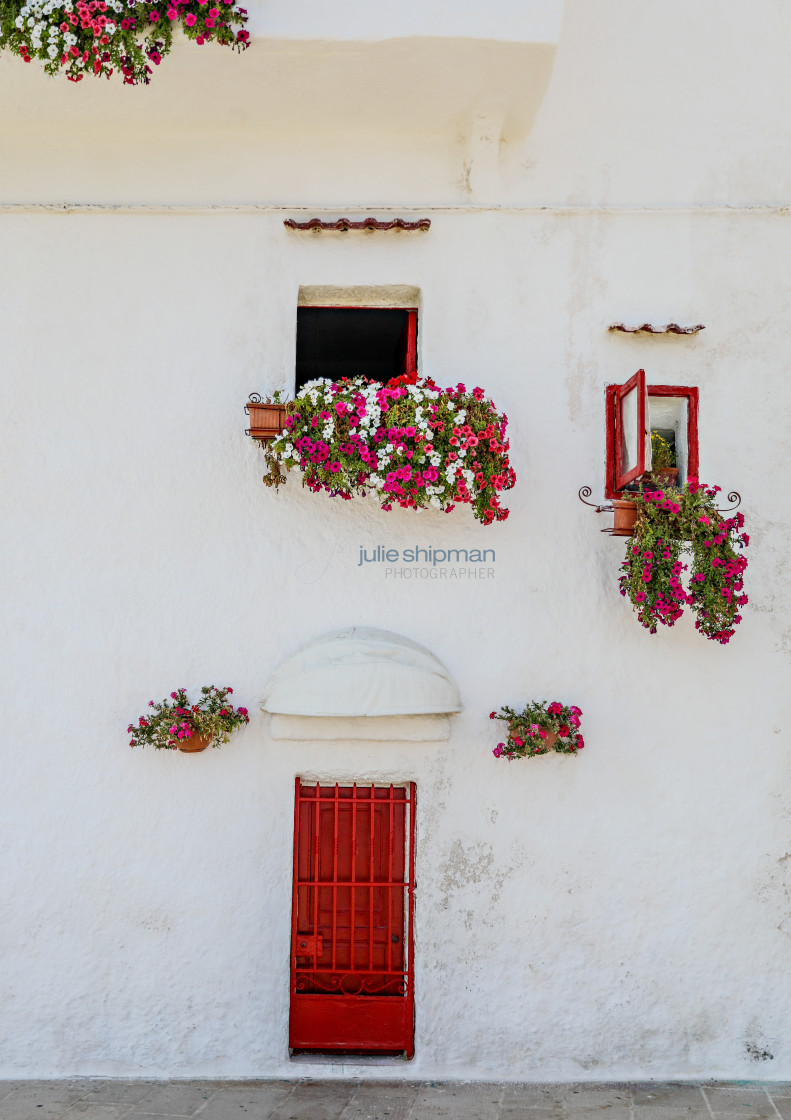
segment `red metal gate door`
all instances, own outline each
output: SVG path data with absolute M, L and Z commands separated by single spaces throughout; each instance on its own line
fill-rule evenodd
M 412 931 L 414 871 L 415 786 L 304 785 L 296 779 L 291 965 L 290 1046 L 293 1050 L 400 1052 L 413 1056 L 414 1014 Z

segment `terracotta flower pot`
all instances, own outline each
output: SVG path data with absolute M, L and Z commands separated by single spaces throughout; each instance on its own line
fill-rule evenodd
M 542 741 L 542 749 L 549 751 L 554 747 L 558 739 L 557 733 L 553 731 L 547 730 L 547 738 Z
M 613 536 L 632 536 L 637 515 L 637 503 L 631 500 L 613 499 L 612 503 L 614 512 Z
M 250 419 L 249 435 L 253 438 L 260 440 L 270 440 L 276 437 L 285 427 L 289 409 L 284 405 L 249 401 L 244 407 Z
M 654 472 L 653 477 L 655 483 L 662 486 L 678 488 L 678 468 L 666 467 L 658 470 Z
M 185 753 L 195 753 L 203 751 L 210 745 L 211 739 L 211 735 L 199 735 L 193 734 L 191 738 L 187 739 L 178 740 L 178 749 Z

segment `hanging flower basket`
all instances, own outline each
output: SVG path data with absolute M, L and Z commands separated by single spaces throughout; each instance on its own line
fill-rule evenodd
M 748 602 L 742 579 L 748 563 L 740 551 L 749 544 L 749 535 L 743 532 L 744 516 L 740 512 L 727 517 L 715 505 L 720 486 L 707 487 L 691 477 L 682 491 L 647 490 L 636 497 L 636 519 L 619 580 L 621 593 L 630 599 L 642 625 L 654 634 L 659 625 L 673 626 L 687 605 L 696 613 L 696 629 L 708 639 L 727 644 L 742 619 L 740 608 Z M 682 573 L 689 570 L 688 587 L 682 583 Z M 691 557 L 691 566 L 682 562 L 682 554 Z M 739 496 L 731 493 L 728 500 L 735 501 Z
M 586 745 L 580 731 L 581 708 L 574 706 L 565 706 L 558 701 L 528 703 L 520 712 L 505 706 L 499 712 L 491 711 L 490 719 L 504 720 L 508 725 L 507 741 L 498 743 L 492 752 L 496 758 L 504 757 L 510 760 L 547 754 L 551 751 L 566 754 L 575 754 Z
M 500 503 L 500 493 L 514 485 L 516 477 L 508 459 L 507 420 L 478 387 L 469 392 L 463 384 L 443 389 L 428 379 L 416 383 L 403 375 L 385 385 L 361 377 L 334 382 L 322 379 L 306 383 L 289 409 L 284 429 L 264 447 L 270 474 L 263 481 L 276 486 L 285 481 L 284 471 L 298 467 L 303 473 L 303 482 L 309 489 L 347 500 L 356 495 L 374 494 L 386 512 L 396 505 L 413 509 L 430 507 L 449 512 L 458 504 L 470 504 L 475 517 L 486 525 L 509 516 Z
M 234 692 L 230 687 L 219 689 L 214 686 L 203 686 L 199 701 L 190 705 L 185 689 L 178 689 L 160 703 L 149 701 L 148 707 L 153 710 L 138 719 L 137 725 L 131 724 L 126 728 L 130 735 L 129 746 L 151 745 L 158 749 L 177 749 L 185 753 L 198 753 L 211 745 L 216 747 L 228 741 L 232 733 L 249 722 L 248 710 L 244 707 L 234 708 L 227 698 Z

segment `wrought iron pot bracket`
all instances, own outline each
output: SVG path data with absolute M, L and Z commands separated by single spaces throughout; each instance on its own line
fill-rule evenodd
M 606 512 L 610 513 L 614 512 L 614 507 L 610 504 L 597 504 L 585 500 L 590 497 L 592 493 L 591 487 L 587 486 L 582 486 L 578 492 L 578 497 L 581 502 L 593 509 L 598 513 Z M 730 491 L 727 496 L 727 500 L 732 505 L 727 509 L 718 509 L 717 512 L 724 514 L 731 514 L 738 508 L 741 503 L 741 497 L 739 493 L 735 491 Z M 638 495 L 627 491 L 623 493 L 623 500 L 630 500 L 630 498 Z M 612 535 L 613 531 L 612 527 L 608 527 L 599 531 Z

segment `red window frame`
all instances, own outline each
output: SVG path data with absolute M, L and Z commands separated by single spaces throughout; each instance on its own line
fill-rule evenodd
M 418 309 L 414 307 L 394 306 L 380 306 L 331 304 L 311 304 L 300 305 L 318 309 L 333 310 L 402 310 L 407 312 L 405 367 L 404 372 L 411 378 L 416 378 L 417 372 L 417 321 Z
M 413 930 L 415 875 L 415 783 L 376 785 L 304 783 L 297 777 L 295 791 L 294 852 L 290 986 L 289 1048 L 293 1051 L 402 1053 L 411 1058 L 414 1052 L 414 977 Z
M 641 369 L 624 384 L 616 387 L 614 402 L 615 466 L 614 483 L 616 490 L 620 491 L 645 472 L 646 466 L 646 390 L 645 371 Z M 624 471 L 623 456 L 623 439 L 618 437 L 623 426 L 623 401 L 632 392 L 637 392 L 637 437 L 636 466 L 627 472 Z
M 618 485 L 618 463 L 620 456 L 617 424 L 618 404 L 627 390 L 638 374 L 623 385 L 608 385 L 605 390 L 606 430 L 605 497 L 611 499 L 617 497 L 622 492 Z M 645 385 L 646 397 L 678 397 L 685 398 L 687 402 L 687 477 L 699 477 L 699 449 L 698 430 L 699 388 L 694 386 L 662 385 Z

